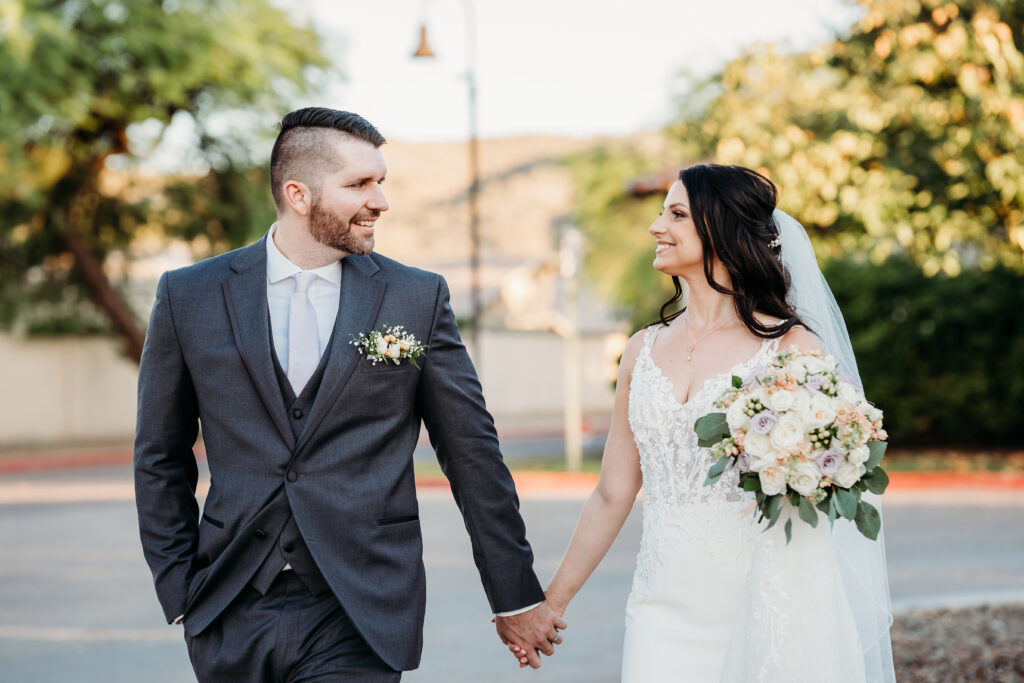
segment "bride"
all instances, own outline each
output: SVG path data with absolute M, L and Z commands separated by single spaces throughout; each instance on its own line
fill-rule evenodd
M 766 177 L 744 167 L 701 164 L 684 170 L 668 192 L 661 215 L 649 229 L 656 242 L 654 268 L 672 277 L 676 293 L 662 308 L 661 320 L 631 337 L 621 360 L 612 421 L 598 485 L 586 502 L 565 555 L 546 592 L 549 603 L 561 614 L 609 549 L 643 485 L 643 532 L 632 589 L 627 605 L 622 680 L 630 683 L 767 681 L 848 683 L 895 681 L 888 628 L 892 621 L 882 543 L 865 540 L 847 520 L 816 525 L 794 524 L 792 543 L 786 544 L 781 523 L 767 531 L 755 520 L 753 493 L 738 491 L 735 470 L 708 487 L 703 484 L 712 459 L 708 449 L 698 447 L 693 422 L 714 409 L 712 403 L 738 374 L 741 378 L 768 364 L 780 348 L 823 349 L 839 360 L 840 370 L 856 378 L 857 370 L 842 317 L 818 268 L 808 238 L 799 223 L 775 208 L 777 189 Z M 665 315 L 684 296 L 680 278 L 686 282 L 686 307 L 679 312 Z

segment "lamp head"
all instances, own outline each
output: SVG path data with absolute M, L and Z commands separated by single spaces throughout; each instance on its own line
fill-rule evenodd
M 427 39 L 426 26 L 422 25 L 420 28 L 420 42 L 418 47 L 413 56 L 417 58 L 433 58 L 435 55 L 429 46 Z

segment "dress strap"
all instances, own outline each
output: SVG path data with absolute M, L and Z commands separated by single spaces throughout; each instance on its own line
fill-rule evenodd
M 661 327 L 661 323 L 658 323 L 649 327 L 644 331 L 643 348 L 649 352 L 658 333 Z

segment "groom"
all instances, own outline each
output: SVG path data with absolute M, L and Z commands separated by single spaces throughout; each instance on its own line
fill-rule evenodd
M 140 366 L 134 470 L 141 541 L 166 618 L 184 626 L 189 655 L 199 681 L 395 681 L 419 664 L 425 603 L 425 581 L 412 456 L 422 419 L 463 516 L 477 565 L 502 641 L 527 646 L 531 666 L 540 666 L 537 650 L 550 655 L 564 623 L 543 600 L 511 476 L 501 458 L 495 431 L 470 360 L 460 339 L 444 279 L 373 253 L 375 223 L 388 206 L 381 188 L 387 170 L 379 148 L 385 140 L 369 122 L 348 112 L 313 107 L 285 115 L 271 158 L 271 185 L 279 219 L 264 238 L 247 247 L 162 275 Z M 428 348 L 422 358 L 374 363 L 350 343 L 355 337 L 398 324 Z M 212 481 L 201 516 L 196 500 L 197 466 L 193 449 L 200 422 Z

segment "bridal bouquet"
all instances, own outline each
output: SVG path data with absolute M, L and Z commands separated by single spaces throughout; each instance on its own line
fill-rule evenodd
M 709 447 L 716 460 L 709 470 L 705 485 L 716 483 L 730 465 L 739 470 L 739 488 L 756 493 L 758 512 L 773 526 L 779 518 L 785 501 L 797 509 L 800 519 L 814 527 L 818 522 L 818 509 L 833 523 L 839 516 L 854 521 L 861 534 L 876 541 L 880 528 L 880 516 L 876 508 L 860 498 L 864 491 L 881 494 L 888 485 L 888 476 L 879 465 L 885 452 L 887 434 L 882 426 L 882 412 L 866 400 L 860 387 L 837 371 L 835 359 L 818 352 L 805 352 L 795 348 L 777 353 L 769 366 L 756 368 L 745 378 L 732 376 L 732 385 L 713 404 L 724 411 L 705 415 L 694 423 L 700 446 Z M 785 523 L 787 542 L 792 538 L 792 519 Z

